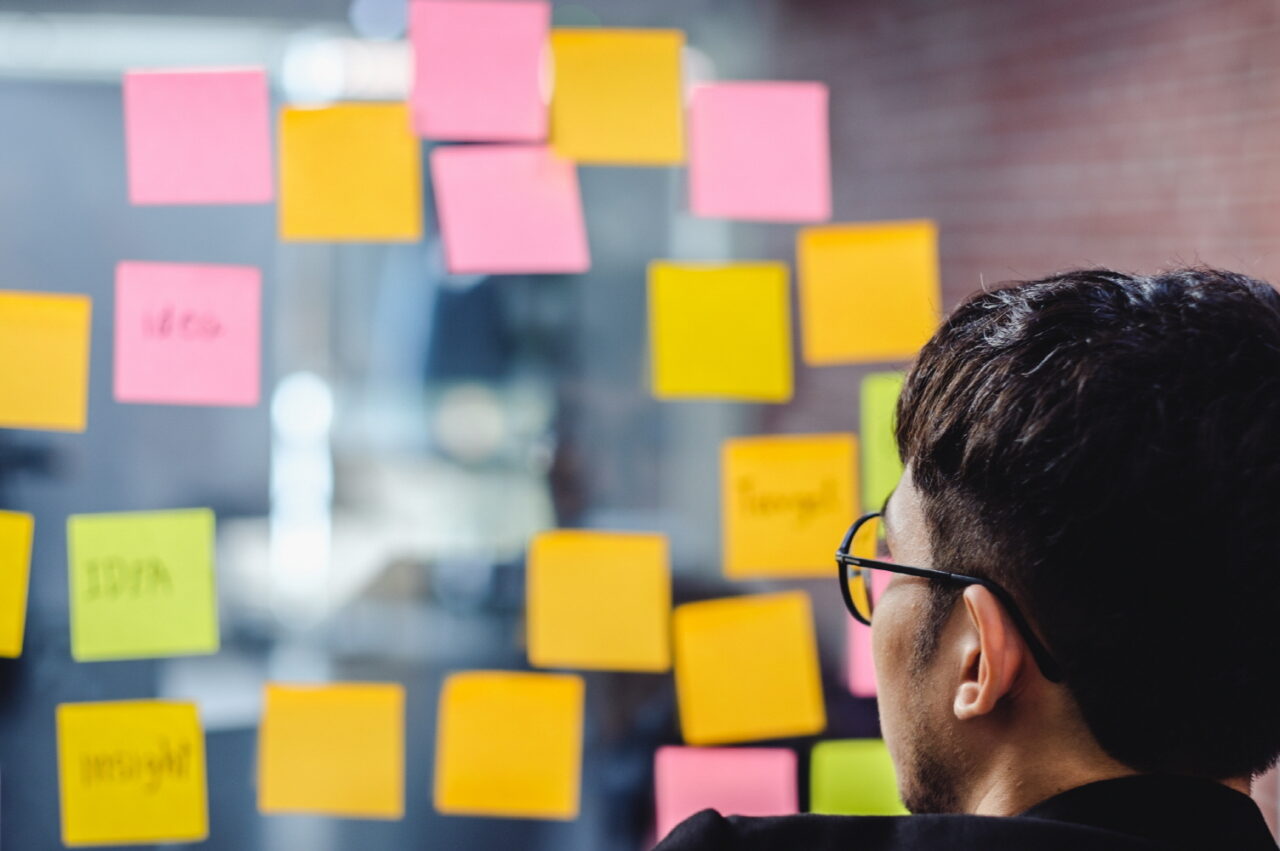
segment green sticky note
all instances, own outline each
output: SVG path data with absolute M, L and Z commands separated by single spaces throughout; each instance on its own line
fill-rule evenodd
M 860 423 L 863 458 L 862 504 L 866 511 L 879 510 L 895 488 L 903 470 L 894 434 L 896 405 L 906 376 L 901 371 L 871 373 L 864 378 L 861 385 L 861 419 Z
M 68 550 L 72 656 L 79 661 L 91 661 L 216 653 L 219 643 L 214 574 L 214 514 L 209 508 L 171 511 L 74 515 L 68 518 Z
M 810 812 L 837 815 L 896 815 L 908 813 L 900 799 L 893 765 L 884 742 L 879 739 L 851 739 L 820 742 L 812 748 L 811 759 Z

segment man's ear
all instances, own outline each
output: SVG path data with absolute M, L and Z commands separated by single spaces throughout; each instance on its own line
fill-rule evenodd
M 954 712 L 958 720 L 968 720 L 990 713 L 1012 688 L 1021 667 L 1025 664 L 1028 651 L 1005 609 L 988 589 L 979 585 L 969 585 L 964 592 L 966 635 L 964 641 L 963 671 L 960 685 L 955 695 Z

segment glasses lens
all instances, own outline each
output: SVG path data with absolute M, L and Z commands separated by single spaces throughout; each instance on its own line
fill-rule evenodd
M 874 606 L 872 576 L 875 571 L 852 566 L 845 566 L 845 580 L 849 597 L 859 618 L 866 623 L 870 623 Z M 877 559 L 881 548 L 881 525 L 879 517 L 873 517 L 862 523 L 850 544 L 850 554 L 858 558 Z

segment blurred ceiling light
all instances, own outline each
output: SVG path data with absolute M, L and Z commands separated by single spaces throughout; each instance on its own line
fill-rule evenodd
M 344 57 L 340 39 L 301 35 L 291 41 L 284 54 L 281 66 L 280 84 L 287 101 L 297 104 L 328 103 L 340 99 L 344 91 L 345 77 Z
M 353 0 L 349 9 L 348 17 L 352 27 L 360 37 L 375 39 L 394 39 L 403 36 L 406 31 L 408 3 L 404 0 Z
M 138 68 L 257 65 L 275 69 L 288 40 L 297 30 L 296 22 L 179 16 L 113 14 L 32 14 L 0 12 L 0 77 L 116 82 L 125 69 Z
M 686 103 L 690 100 L 693 88 L 698 85 L 714 81 L 716 77 L 716 68 L 713 60 L 701 50 L 686 44 L 682 52 L 682 83 Z
M 287 376 L 280 381 L 271 398 L 271 418 L 274 427 L 279 436 L 287 440 L 312 440 L 326 437 L 333 421 L 334 405 L 332 394 L 326 382 L 318 376 L 309 372 L 297 372 Z
M 439 399 L 434 420 L 434 435 L 438 446 L 445 453 L 464 463 L 478 463 L 489 459 L 498 453 L 506 439 L 506 419 L 502 404 L 496 393 L 486 385 L 475 383 L 465 383 L 446 389 Z

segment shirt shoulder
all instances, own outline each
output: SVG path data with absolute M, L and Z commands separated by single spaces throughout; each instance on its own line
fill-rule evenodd
M 1085 847 L 1094 851 L 1160 851 L 1169 847 L 1089 827 L 1025 818 L 997 818 L 974 816 L 836 816 L 804 815 L 758 818 L 724 817 L 713 810 L 704 810 L 679 825 L 656 847 L 655 851 L 794 851 L 799 848 L 809 851 L 900 851 L 962 851 L 1000 847 L 1033 847 L 1041 851 L 1076 851 Z

